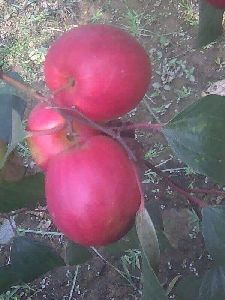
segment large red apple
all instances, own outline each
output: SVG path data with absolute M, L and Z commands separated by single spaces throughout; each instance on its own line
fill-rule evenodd
M 76 106 L 85 114 L 89 117 L 97 121 L 104 121 L 113 119 L 121 116 L 135 107 L 143 97 L 147 90 L 150 82 L 151 72 L 150 62 L 148 56 L 143 48 L 134 38 L 124 31 L 110 25 L 94 24 L 90 24 L 75 28 L 63 34 L 50 48 L 47 54 L 45 62 L 45 77 L 47 85 L 51 90 L 56 92 L 55 103 L 62 107 L 69 107 Z M 73 82 L 73 86 L 67 86 Z
M 53 156 L 65 150 L 74 145 L 74 143 L 78 141 L 78 138 L 71 139 L 68 135 L 68 130 L 65 118 L 56 110 L 46 105 L 41 103 L 41 104 L 36 105 L 29 115 L 27 129 L 31 132 L 31 136 L 27 138 L 28 145 L 31 151 L 34 160 L 40 168 L 44 171 L 46 170 L 49 159 Z M 96 134 L 97 131 L 75 120 L 72 122 L 75 133 L 79 136 L 79 143 L 82 139 L 86 140 L 90 136 Z
M 207 2 L 208 2 L 213 6 L 220 9 L 225 9 L 225 0 L 207 0 Z
M 62 232 L 70 239 L 77 243 L 88 246 L 106 245 L 120 239 L 130 229 L 133 224 L 136 213 L 140 205 L 141 198 L 137 181 L 136 172 L 134 164 L 129 160 L 125 151 L 117 142 L 106 136 L 94 136 L 89 139 L 80 147 L 74 147 L 67 150 L 52 158 L 49 162 L 46 177 L 46 194 L 48 209 L 56 226 Z

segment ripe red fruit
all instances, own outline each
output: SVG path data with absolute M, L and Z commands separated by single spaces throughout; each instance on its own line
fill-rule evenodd
M 47 54 L 45 62 L 45 77 L 47 85 L 53 91 L 59 90 L 67 86 L 69 82 L 74 82 L 73 86 L 69 87 L 58 93 L 55 98 L 56 104 L 62 107 L 69 107 L 76 106 L 85 114 L 90 118 L 99 121 L 104 121 L 113 119 L 121 116 L 135 107 L 143 97 L 146 92 L 150 82 L 151 70 L 149 59 L 143 48 L 134 38 L 124 31 L 110 25 L 94 24 L 90 24 L 75 28 L 63 34 L 50 48 Z
M 95 246 L 106 245 L 120 239 L 130 229 L 133 224 L 136 213 L 140 205 L 141 198 L 139 188 L 137 182 L 136 171 L 133 163 L 129 160 L 125 151 L 119 144 L 110 138 L 105 136 L 93 136 L 80 147 L 74 147 L 56 156 L 49 161 L 48 169 L 46 175 L 46 194 L 48 209 L 53 221 L 60 231 L 64 233 L 67 237 L 77 243 L 87 246 Z
M 207 0 L 207 2 L 208 2 L 213 6 L 220 9 L 225 9 L 225 0 Z
M 77 140 L 76 139 L 72 140 L 67 136 L 68 130 L 67 125 L 65 120 L 63 116 L 56 110 L 44 104 L 37 104 L 31 112 L 29 116 L 28 121 L 27 130 L 33 133 L 27 140 L 33 158 L 37 164 L 41 169 L 45 171 L 47 167 L 48 162 L 51 157 L 65 150 L 74 145 Z M 96 134 L 96 130 L 93 129 L 76 121 L 73 121 L 73 128 L 78 135 L 82 135 L 79 137 L 79 141 L 84 140 L 89 136 Z M 47 130 L 49 132 L 47 135 Z

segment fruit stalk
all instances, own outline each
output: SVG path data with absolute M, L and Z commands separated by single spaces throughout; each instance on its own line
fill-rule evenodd
M 86 122 L 85 123 L 91 127 L 100 131 L 111 137 L 119 142 L 126 151 L 130 159 L 137 161 L 137 159 L 134 154 L 123 139 L 120 135 L 120 133 L 116 133 L 111 129 L 101 125 L 90 119 L 81 112 L 75 107 L 71 108 L 60 108 L 56 107 L 58 110 L 67 111 L 75 113 L 75 118 L 77 115 L 78 120 L 82 120 Z

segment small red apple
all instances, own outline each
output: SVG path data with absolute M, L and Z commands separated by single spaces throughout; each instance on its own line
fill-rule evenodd
M 53 156 L 65 150 L 74 145 L 77 139 L 70 139 L 68 135 L 68 130 L 65 118 L 56 110 L 44 104 L 37 104 L 31 112 L 28 119 L 27 129 L 34 134 L 27 138 L 28 145 L 31 151 L 34 160 L 40 168 L 44 171 L 46 170 L 49 159 Z M 87 137 L 96 134 L 97 131 L 75 120 L 73 122 L 73 128 L 75 132 L 79 137 L 79 143 L 83 139 L 85 140 Z
M 207 0 L 207 2 L 208 2 L 213 6 L 220 9 L 225 9 L 225 0 Z
M 150 82 L 151 72 L 151 66 L 148 56 L 142 46 L 130 35 L 124 31 L 111 25 L 93 24 L 88 24 L 75 28 L 63 34 L 50 48 L 47 54 L 45 62 L 45 77 L 48 87 L 53 91 L 62 91 L 55 94 L 55 103 L 62 107 L 69 107 L 76 106 L 85 114 L 90 118 L 97 121 L 102 121 L 111 120 L 121 116 L 135 107 L 143 97 L 147 90 Z M 68 87 L 70 82 L 73 82 L 72 86 Z
M 116 141 L 106 136 L 93 136 L 80 146 L 71 148 L 52 158 L 49 162 L 46 177 L 46 196 L 48 209 L 54 223 L 58 228 L 62 232 L 70 239 L 77 243 L 87 246 L 95 246 L 106 245 L 120 239 L 133 225 L 136 213 L 140 205 L 141 199 L 140 193 L 137 181 L 136 172 L 133 162 L 129 160 L 125 151 Z

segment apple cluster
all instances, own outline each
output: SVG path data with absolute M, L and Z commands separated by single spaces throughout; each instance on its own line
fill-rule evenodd
M 141 196 L 135 163 L 130 159 L 122 146 L 115 140 L 92 127 L 74 115 L 74 106 L 92 122 L 106 122 L 122 116 L 135 107 L 141 101 L 149 86 L 151 75 L 151 66 L 148 56 L 143 48 L 134 38 L 124 31 L 111 25 L 94 24 L 80 26 L 65 33 L 53 43 L 47 54 L 45 62 L 45 76 L 46 82 L 53 95 L 51 100 L 52 106 L 40 102 L 31 112 L 28 119 L 28 130 L 33 133 L 28 139 L 28 143 L 35 161 L 45 174 L 46 199 L 49 212 L 56 227 L 74 242 L 87 246 L 95 246 L 106 245 L 120 239 L 132 226 L 141 202 Z

